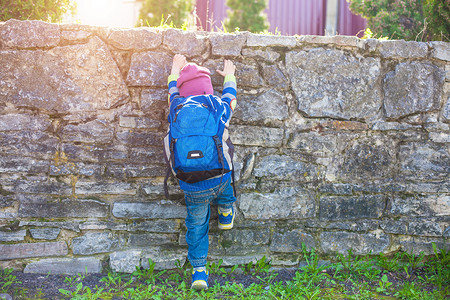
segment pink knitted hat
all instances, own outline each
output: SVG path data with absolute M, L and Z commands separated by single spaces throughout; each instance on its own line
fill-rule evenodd
M 199 66 L 194 63 L 187 63 L 180 72 L 180 76 L 177 81 L 177 87 L 179 88 L 180 96 L 185 97 L 194 95 L 213 94 L 213 89 L 210 76 L 210 72 L 207 68 Z

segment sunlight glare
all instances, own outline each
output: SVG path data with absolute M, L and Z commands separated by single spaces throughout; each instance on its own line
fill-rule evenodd
M 139 4 L 137 1 L 129 0 L 76 0 L 77 4 L 77 12 L 76 19 L 82 24 L 118 27 L 133 27 L 136 21 L 139 8 Z

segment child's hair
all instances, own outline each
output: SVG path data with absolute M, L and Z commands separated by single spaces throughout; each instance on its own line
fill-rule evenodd
M 210 76 L 210 71 L 206 68 L 198 65 L 194 63 L 188 63 L 181 69 L 180 76 L 177 81 L 177 87 L 179 88 L 180 96 L 185 97 L 196 95 L 209 94 L 213 94 L 213 89 Z

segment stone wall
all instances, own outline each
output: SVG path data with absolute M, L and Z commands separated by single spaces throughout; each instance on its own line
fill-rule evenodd
M 442 248 L 450 248 L 450 153 L 450 44 L 439 42 L 423 43 L 417 42 L 365 40 L 344 36 L 266 36 L 247 33 L 229 34 L 149 29 L 119 29 L 11 20 L 0 24 L 0 266 L 24 268 L 26 272 L 62 273 L 99 272 L 109 266 L 114 270 L 129 272 L 137 265 L 148 266 L 147 258 L 153 258 L 159 268 L 172 268 L 177 260 L 185 262 L 186 254 L 183 195 L 173 180 L 170 187 L 171 197 L 165 200 L 162 184 L 165 170 L 161 142 L 166 129 L 167 99 L 166 82 L 174 53 L 181 53 L 211 69 L 214 86 L 220 94 L 222 78 L 215 72 L 227 57 L 237 64 L 238 106 L 231 125 L 232 137 L 237 149 L 238 213 L 235 230 L 220 232 L 217 227 L 217 212 L 213 213 L 210 236 L 210 255 L 212 260 L 223 259 L 226 265 L 240 264 L 266 256 L 277 266 L 297 266 L 301 258 L 301 244 L 317 249 L 324 257 L 352 248 L 356 254 L 389 253 L 397 250 L 432 253 L 432 241 Z

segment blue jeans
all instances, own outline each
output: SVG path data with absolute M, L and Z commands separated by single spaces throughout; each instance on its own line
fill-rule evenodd
M 210 204 L 215 204 L 223 209 L 227 209 L 231 208 L 236 199 L 233 193 L 233 189 L 231 185 L 231 180 L 228 181 L 208 190 L 193 192 L 184 191 L 185 195 L 185 201 L 187 209 L 187 216 L 185 220 L 187 230 L 186 237 L 186 241 L 188 245 L 188 259 L 193 267 L 200 267 L 206 265 L 208 252 L 209 242 L 208 235 L 209 231 L 210 211 L 211 213 Z

